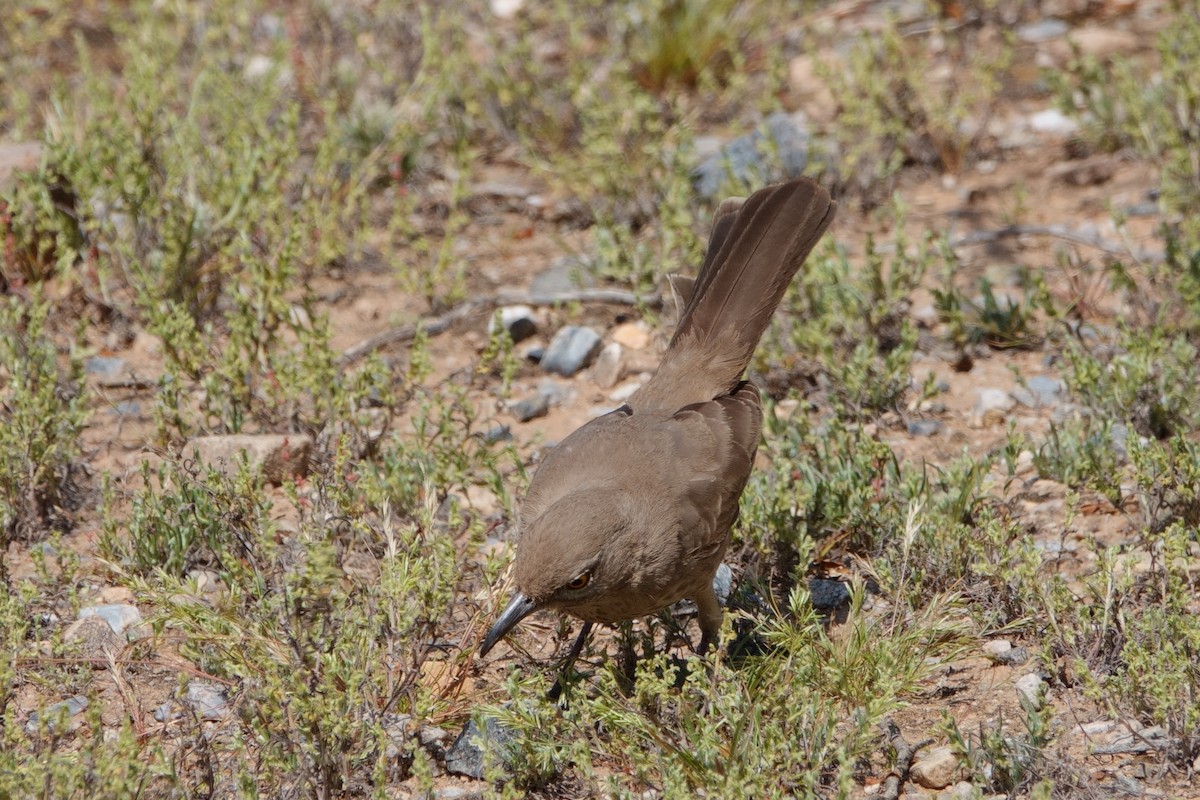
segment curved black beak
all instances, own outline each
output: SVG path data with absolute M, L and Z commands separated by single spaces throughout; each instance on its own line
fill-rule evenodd
M 538 608 L 537 604 L 518 591 L 514 595 L 505 609 L 496 621 L 484 640 L 480 649 L 480 656 L 484 657 L 497 642 L 523 619 Z

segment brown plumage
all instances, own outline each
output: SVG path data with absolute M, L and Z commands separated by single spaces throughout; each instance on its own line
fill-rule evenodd
M 518 518 L 522 533 L 513 565 L 517 592 L 482 644 L 484 655 L 509 629 L 534 610 L 551 607 L 587 621 L 577 648 L 591 623 L 613 623 L 651 614 L 687 597 L 699 608 L 702 652 L 719 630 L 721 610 L 711 584 L 728 544 L 740 497 L 751 471 L 763 417 L 758 389 L 741 378 L 789 283 L 832 220 L 836 206 L 822 187 L 803 178 L 757 191 L 747 201 L 725 201 L 716 215 L 705 260 L 696 280 L 672 283 L 683 312 L 659 370 L 623 407 L 582 426 L 550 451 L 534 476 Z

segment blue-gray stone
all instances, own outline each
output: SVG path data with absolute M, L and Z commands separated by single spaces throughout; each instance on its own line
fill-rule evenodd
M 47 707 L 44 711 L 44 724 L 41 715 L 36 712 L 31 713 L 25 727 L 27 733 L 36 733 L 43 724 L 48 731 L 59 734 L 70 732 L 78 728 L 80 723 L 71 719 L 77 714 L 85 710 L 89 704 L 87 698 L 81 695 L 76 695 Z
M 910 435 L 916 437 L 928 437 L 936 435 L 942 430 L 943 426 L 941 422 L 937 420 L 927 419 L 910 421 L 907 425 L 907 430 Z
M 85 363 L 85 369 L 87 373 L 107 377 L 114 377 L 122 375 L 127 371 L 127 364 L 124 359 L 117 357 L 110 357 L 94 356 L 88 358 Z
M 549 398 L 543 394 L 539 394 L 532 397 L 522 399 L 512 404 L 509 409 L 515 418 L 520 422 L 525 422 L 547 415 L 549 407 Z
M 193 711 L 198 719 L 205 720 L 221 719 L 229 713 L 228 698 L 223 688 L 201 681 L 194 680 L 189 682 L 182 702 Z M 157 708 L 154 713 L 155 719 L 161 723 L 180 716 L 176 701 L 168 701 Z
M 1042 405 L 1049 405 L 1057 401 L 1063 389 L 1063 384 L 1055 379 L 1043 376 L 1033 376 L 1026 381 L 1026 387 L 1037 399 Z
M 1018 38 L 1028 43 L 1037 43 L 1051 40 L 1062 36 L 1069 28 L 1068 23 L 1052 18 L 1047 18 L 1021 26 L 1016 30 Z
M 446 752 L 446 769 L 449 773 L 467 776 L 476 779 L 483 779 L 485 775 L 484 757 L 486 752 L 491 752 L 503 765 L 511 761 L 517 734 L 493 719 L 485 719 L 482 731 L 474 720 L 470 720 L 459 736 Z
M 547 348 L 540 362 L 544 370 L 569 377 L 589 365 L 599 352 L 602 342 L 600 335 L 589 328 L 581 326 L 567 326 L 557 332 Z
M 722 606 L 726 605 L 732 590 L 733 576 L 731 568 L 723 562 L 718 567 L 712 581 L 712 588 L 719 602 Z
M 124 633 L 130 628 L 138 625 L 142 620 L 142 615 L 136 607 L 128 604 L 106 604 L 81 608 L 77 616 L 78 620 L 91 616 L 97 616 L 107 622 L 115 633 Z
M 809 161 L 811 136 L 798 117 L 776 111 L 765 120 L 764 128 L 737 138 L 725 145 L 714 155 L 705 160 L 694 170 L 693 177 L 697 192 L 710 200 L 720 194 L 729 178 L 743 184 L 794 177 L 802 174 Z

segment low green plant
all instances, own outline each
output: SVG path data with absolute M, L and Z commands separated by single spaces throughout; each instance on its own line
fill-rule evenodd
M 83 389 L 84 371 L 82 341 L 77 330 L 68 334 L 76 337 L 60 367 L 59 349 L 49 319 L 53 306 L 35 290 L 28 302 L 16 297 L 0 298 L 0 554 L 14 538 L 26 538 L 52 528 L 66 528 L 83 487 L 77 461 L 80 451 L 79 435 L 90 415 Z M 7 579 L 5 559 L 0 558 L 0 579 Z
M 839 105 L 838 124 L 832 133 L 840 151 L 840 172 L 842 180 L 864 190 L 878 184 L 888 185 L 903 165 L 911 163 L 933 165 L 948 173 L 958 173 L 978 156 L 987 132 L 987 123 L 1012 60 L 1011 48 L 1002 42 L 980 47 L 968 26 L 948 26 L 942 20 L 936 29 L 944 52 L 934 55 L 929 37 L 903 35 L 893 20 L 880 32 L 873 32 L 856 43 L 844 66 L 822 64 L 821 77 L 828 82 Z M 945 64 L 944 77 L 933 77 Z

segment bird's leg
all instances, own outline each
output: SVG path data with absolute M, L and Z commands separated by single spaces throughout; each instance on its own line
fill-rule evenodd
M 575 662 L 580 654 L 587 639 L 592 629 L 593 623 L 585 620 L 577 637 L 562 664 L 555 682 L 547 694 L 548 700 L 557 701 L 562 694 L 565 684 L 565 679 L 571 674 Z
M 715 593 L 710 585 L 706 585 L 694 598 L 698 611 L 698 620 L 702 634 L 698 649 L 697 654 L 703 656 L 710 645 L 716 642 L 719 634 L 722 618 L 722 609 Z

